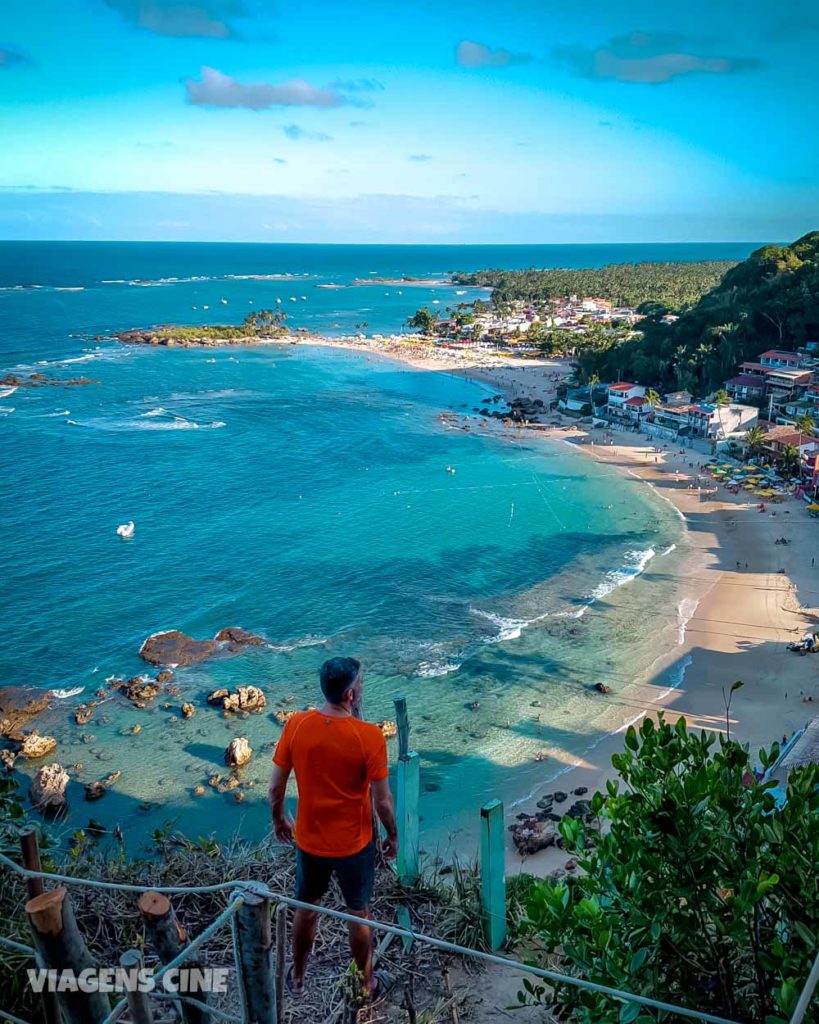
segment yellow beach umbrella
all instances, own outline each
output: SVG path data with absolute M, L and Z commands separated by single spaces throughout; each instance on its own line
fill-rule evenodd
M 819 511 L 819 504 L 814 503 L 807 505 L 807 509 L 810 511 Z
M 743 489 L 747 491 L 754 491 L 756 484 L 747 483 L 743 485 Z

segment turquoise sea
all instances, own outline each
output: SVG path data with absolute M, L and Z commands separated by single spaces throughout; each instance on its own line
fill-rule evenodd
M 75 694 L 56 699 L 48 728 L 59 740 L 57 759 L 73 770 L 69 793 L 76 821 L 119 822 L 133 842 L 167 819 L 193 834 L 265 833 L 270 754 L 280 729 L 271 712 L 318 702 L 317 668 L 331 654 L 354 654 L 365 666 L 365 711 L 372 720 L 391 719 L 394 696 L 408 697 L 415 747 L 421 753 L 425 845 L 472 825 L 482 802 L 499 794 L 510 804 L 547 782 L 633 713 L 628 688 L 647 675 L 659 652 L 677 645 L 684 618 L 685 529 L 673 509 L 649 488 L 595 463 L 559 440 L 510 439 L 489 431 L 453 431 L 439 418 L 443 411 L 470 413 L 486 390 L 444 373 L 415 371 L 380 357 L 312 347 L 183 351 L 128 348 L 95 338 L 117 329 L 166 322 L 238 322 L 248 309 L 282 301 L 294 325 L 341 334 L 366 320 L 369 331 L 396 331 L 419 304 L 456 301 L 451 288 L 352 286 L 355 277 L 429 276 L 484 266 L 587 265 L 627 260 L 745 256 L 748 246 L 404 247 L 0 243 L 0 374 L 88 375 L 98 386 L 0 389 L 0 512 L 2 527 L 0 685 L 28 685 Z M 129 677 L 147 668 L 137 655 L 144 637 L 169 628 L 205 638 L 236 624 L 265 636 L 266 645 L 176 672 L 181 695 L 139 711 L 117 696 L 98 709 L 90 725 L 78 729 L 70 711 L 113 676 Z M 255 752 L 242 805 L 209 787 L 199 798 L 191 791 L 222 767 L 223 749 L 234 735 L 247 735 Z M 207 691 L 242 684 L 260 685 L 269 696 L 266 714 L 228 721 L 203 702 Z M 115 789 L 98 803 L 85 804 L 80 784 L 123 770 Z M 598 680 L 615 687 L 616 699 L 607 701 L 591 690 Z M 183 722 L 177 709 L 184 699 L 197 704 L 196 717 Z M 133 519 L 134 538 L 118 538 L 115 527 Z

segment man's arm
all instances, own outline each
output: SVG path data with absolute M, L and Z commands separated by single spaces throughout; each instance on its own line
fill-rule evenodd
M 389 859 L 395 858 L 398 851 L 398 840 L 393 799 L 389 786 L 389 782 L 386 778 L 372 782 L 373 801 L 377 815 L 383 825 L 387 835 L 387 840 L 383 848 L 384 856 Z
M 274 763 L 269 792 L 269 800 L 274 828 L 277 839 L 283 843 L 293 843 L 293 821 L 285 814 L 284 805 L 287 782 L 290 774 L 290 769 L 285 769 Z

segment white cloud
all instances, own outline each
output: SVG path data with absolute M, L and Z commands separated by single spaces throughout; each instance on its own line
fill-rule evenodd
M 615 38 L 605 45 L 595 49 L 576 47 L 556 48 L 554 53 L 557 60 L 584 77 L 615 80 L 621 82 L 643 84 L 662 84 L 681 76 L 694 73 L 725 74 L 761 68 L 762 64 L 757 59 L 701 55 L 682 48 L 691 44 L 685 37 L 670 33 L 651 33 L 636 31 L 624 36 Z
M 514 53 L 502 48 L 493 49 L 485 45 L 471 41 L 465 40 L 458 44 L 456 51 L 456 61 L 460 66 L 473 69 L 484 67 L 505 67 L 515 64 L 522 64 L 531 62 L 533 58 L 530 54 L 522 53 Z
M 323 108 L 336 107 L 345 102 L 343 97 L 333 90 L 316 87 L 301 79 L 294 79 L 278 84 L 266 83 L 244 84 L 218 70 L 208 67 L 201 67 L 201 82 L 187 77 L 185 81 L 187 100 L 190 104 L 223 108 L 244 108 L 254 110 L 261 110 L 277 106 L 307 106 Z
M 283 127 L 283 131 L 285 135 L 294 140 L 327 141 L 332 141 L 332 136 L 323 132 L 313 132 L 306 130 L 295 124 L 290 124 Z
M 236 33 L 227 18 L 244 14 L 244 7 L 240 0 L 202 0 L 190 3 L 178 0 L 104 0 L 107 5 L 121 13 L 123 17 L 138 28 L 161 35 L 179 37 L 232 38 Z

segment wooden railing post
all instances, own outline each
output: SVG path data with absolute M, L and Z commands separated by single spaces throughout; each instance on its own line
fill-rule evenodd
M 399 753 L 396 778 L 396 811 L 399 845 L 397 864 L 397 872 L 401 881 L 410 884 L 416 881 L 419 875 L 419 860 L 420 838 L 419 826 L 420 774 L 420 758 L 418 754 L 409 750 L 410 727 L 405 697 L 394 698 L 398 735 Z
M 285 984 L 286 958 L 287 952 L 287 904 L 279 903 L 276 908 L 275 913 L 275 1016 L 276 1024 L 283 1024 L 283 999 Z
M 21 858 L 23 866 L 28 870 L 38 872 L 42 870 L 36 831 L 32 830 L 20 835 Z M 62 1024 L 56 994 L 44 988 L 40 995 L 40 1000 L 44 1024 Z M 32 899 L 45 891 L 42 878 L 26 878 L 25 882 L 28 898 Z M 35 958 L 36 966 L 40 968 L 46 967 L 38 953 Z
M 503 805 L 500 800 L 491 800 L 481 808 L 481 895 L 486 937 L 490 949 L 497 950 L 504 944 L 506 937 L 506 909 Z
M 43 893 L 27 901 L 25 906 L 35 947 L 45 968 L 59 971 L 71 971 L 78 975 L 84 970 L 93 969 L 97 966 L 88 951 L 75 919 L 70 899 L 64 886 Z M 106 995 L 100 992 L 58 992 L 57 999 L 65 1024 L 102 1024 L 111 1009 Z
M 171 902 L 166 895 L 152 890 L 142 894 L 138 901 L 138 907 L 150 941 L 160 961 L 164 965 L 175 959 L 188 943 L 187 934 L 176 918 Z M 180 1001 L 176 1004 L 180 1013 L 183 1024 L 208 1024 L 212 1017 L 205 1009 Z M 199 960 L 193 957 L 185 966 L 194 970 L 201 967 Z M 208 998 L 206 993 L 196 993 L 197 999 L 207 1004 Z
M 274 991 L 274 979 L 271 962 L 272 936 L 269 899 L 248 891 L 236 915 L 237 969 L 245 996 L 247 1011 L 246 1024 L 278 1024 L 276 1017 L 276 995 Z
M 154 1019 L 149 998 L 146 992 L 137 990 L 130 985 L 126 991 L 126 998 L 132 1024 L 153 1024 Z M 119 965 L 127 971 L 136 973 L 142 969 L 143 965 L 142 953 L 135 949 L 131 949 L 122 954 Z

